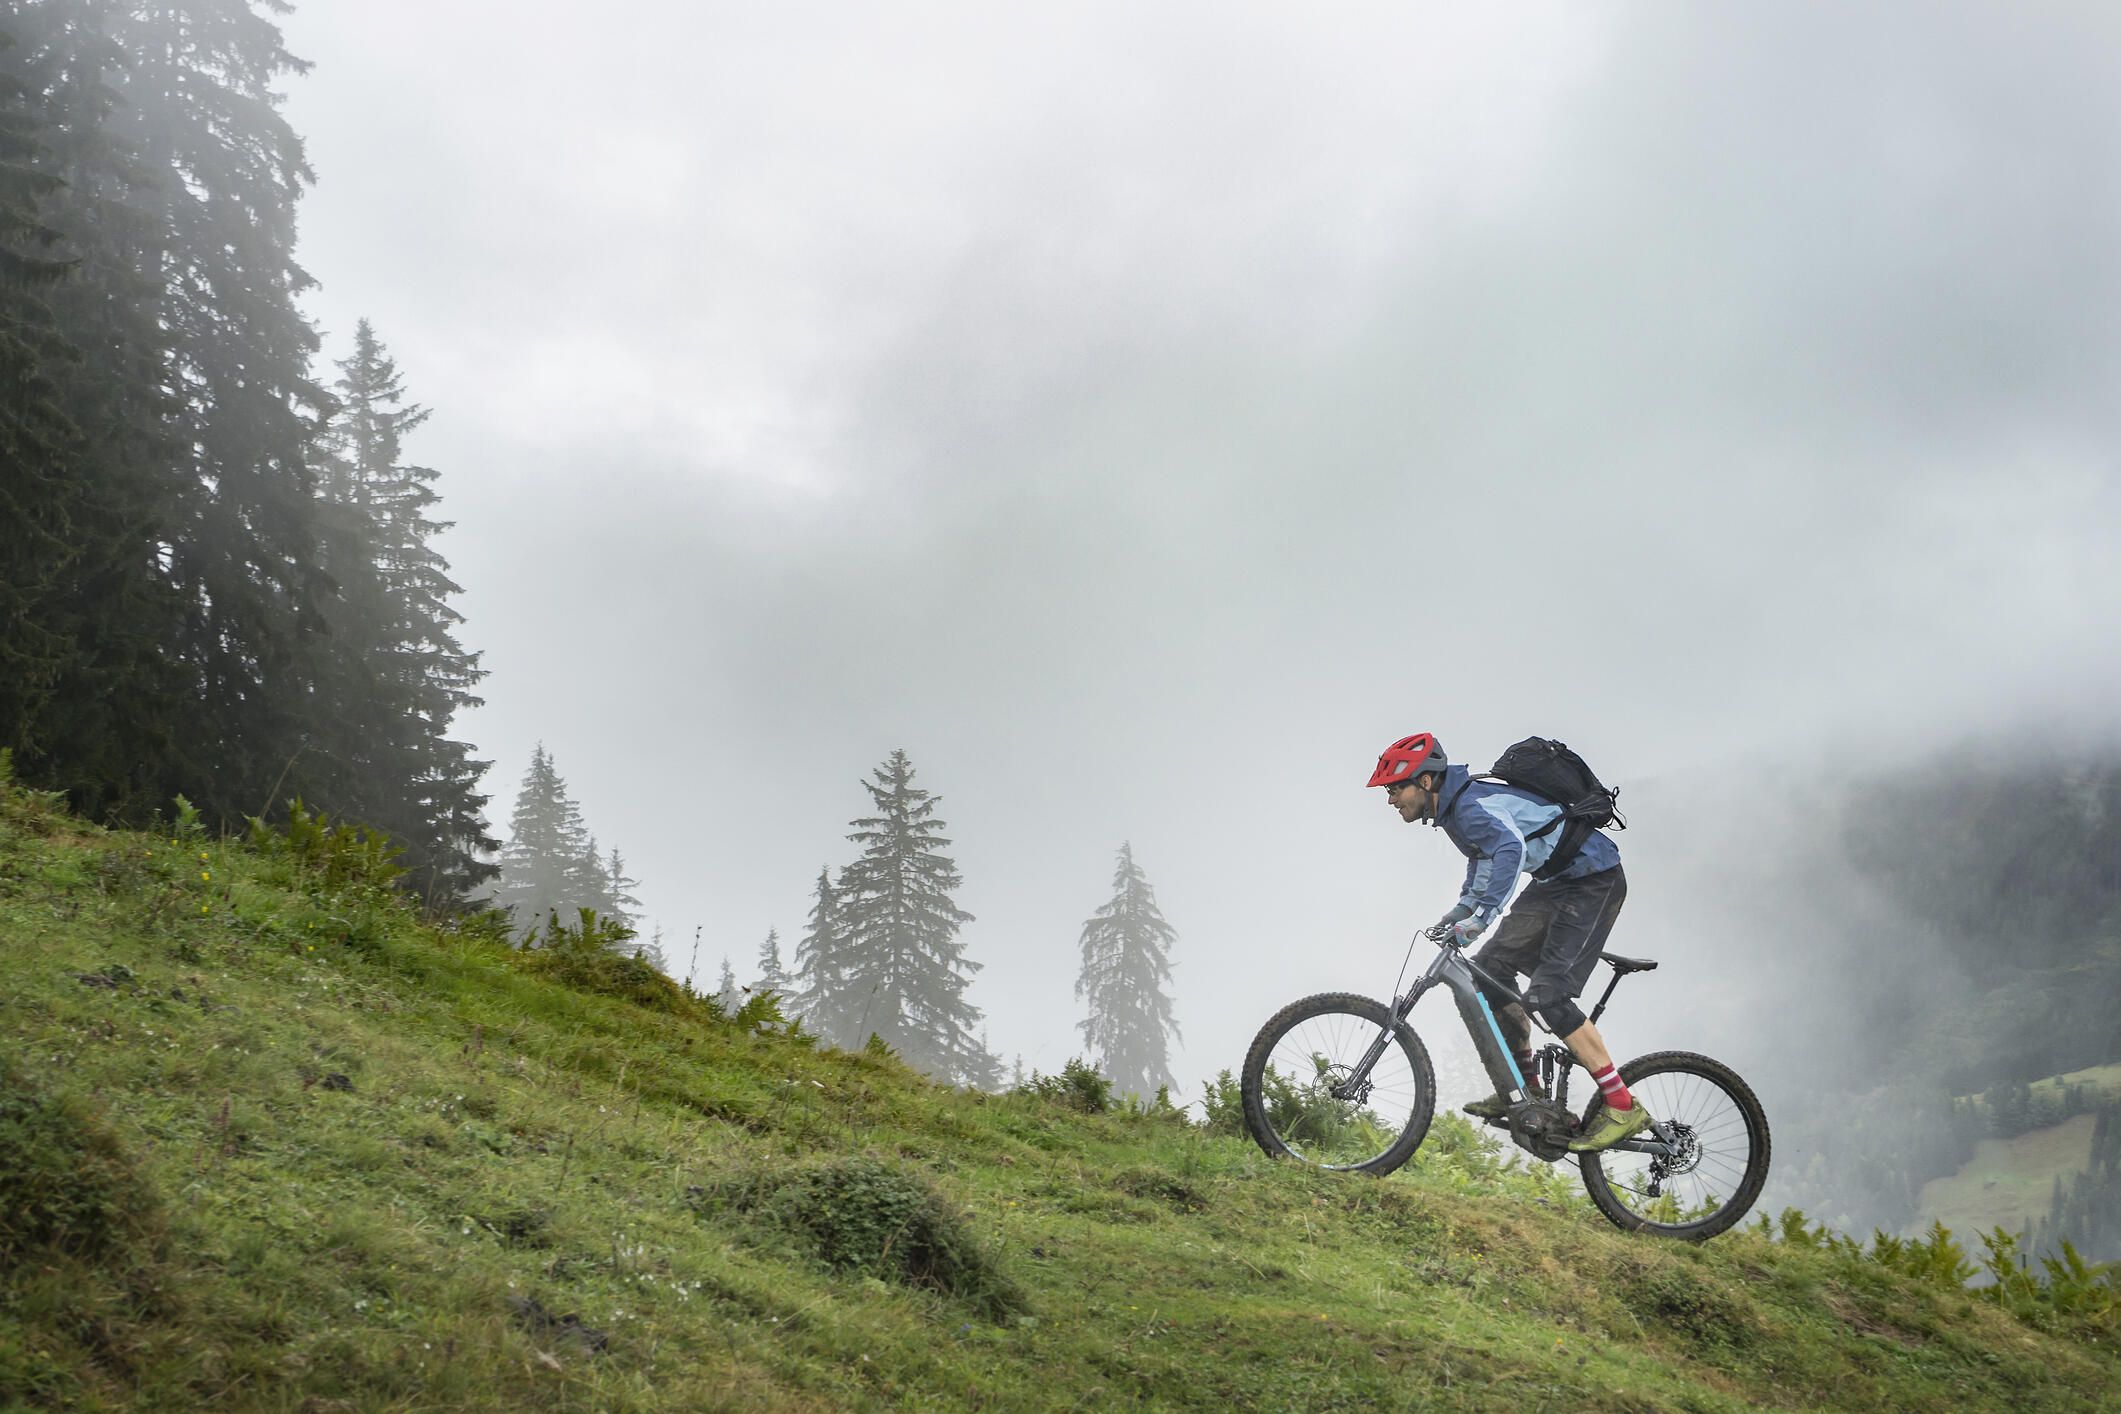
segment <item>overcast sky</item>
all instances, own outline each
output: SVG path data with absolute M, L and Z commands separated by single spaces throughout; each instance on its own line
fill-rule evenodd
M 1077 933 L 1130 839 L 1173 925 L 1184 1089 L 1226 1065 L 1281 1002 L 1329 986 L 1384 993 L 1411 931 L 1448 907 L 1462 862 L 1440 836 L 1402 826 L 1362 781 L 1386 741 L 1422 729 L 1478 765 L 1519 735 L 1559 735 L 1620 781 L 1685 778 L 1731 759 L 1865 759 L 2040 720 L 2107 715 L 2121 680 L 2116 650 L 2121 227 L 2121 11 L 2105 5 L 859 5 L 306 0 L 284 28 L 313 71 L 286 86 L 320 180 L 303 207 L 301 258 L 323 284 L 308 303 L 336 357 L 366 315 L 434 416 L 409 450 L 439 472 L 469 647 L 485 650 L 487 706 L 461 724 L 489 757 L 497 823 L 541 739 L 606 845 L 622 848 L 681 971 L 697 925 L 709 978 L 726 951 L 744 975 L 769 925 L 791 953 L 820 864 L 843 864 L 865 773 L 903 746 L 952 827 L 993 1048 L 1050 1071 L 1075 1052 Z M 1623 836 L 1634 888 L 1615 948 L 1676 936 L 1693 922 L 1656 866 L 1694 825 L 1681 800 Z

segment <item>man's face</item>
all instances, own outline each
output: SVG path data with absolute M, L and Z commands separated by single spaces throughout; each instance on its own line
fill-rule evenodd
M 1435 800 L 1434 792 L 1427 787 L 1434 778 L 1431 773 L 1425 773 L 1385 787 L 1388 802 L 1396 809 L 1403 821 L 1410 823 L 1427 818 L 1432 813 Z

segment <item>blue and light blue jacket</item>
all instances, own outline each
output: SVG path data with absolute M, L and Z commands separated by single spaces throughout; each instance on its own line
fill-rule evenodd
M 1560 826 L 1535 839 L 1528 835 L 1561 815 L 1562 807 L 1502 783 L 1469 779 L 1469 767 L 1456 764 L 1445 769 L 1438 802 L 1449 806 L 1435 822 L 1469 860 L 1460 902 L 1481 925 L 1491 922 L 1507 902 L 1519 874 L 1539 868 L 1549 859 L 1563 832 Z M 1574 860 L 1552 879 L 1559 880 L 1579 878 L 1614 867 L 1620 862 L 1617 846 L 1604 832 L 1592 831 Z

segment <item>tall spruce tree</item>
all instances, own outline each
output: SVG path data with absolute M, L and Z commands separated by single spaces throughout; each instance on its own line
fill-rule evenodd
M 603 872 L 607 901 L 611 915 L 632 926 L 639 917 L 641 905 L 639 899 L 631 890 L 641 882 L 627 875 L 625 862 L 619 850 L 613 848 Z
M 46 221 L 46 208 L 64 184 L 49 165 L 45 139 L 49 125 L 41 97 L 47 78 L 33 69 L 19 69 L 18 41 L 9 29 L 0 26 L 0 746 L 27 755 L 36 748 L 32 733 L 76 649 L 60 627 L 78 554 L 75 522 L 86 502 L 85 468 L 78 464 L 81 444 L 49 369 L 81 360 L 81 353 L 62 335 L 44 295 L 70 272 L 73 263 L 54 254 L 63 237 Z
M 350 357 L 339 362 L 338 405 L 322 439 L 325 568 L 334 583 L 323 612 L 330 631 L 331 708 L 312 720 L 310 761 L 336 812 L 387 832 L 400 846 L 416 892 L 436 903 L 455 903 L 496 872 L 481 856 L 497 848 L 481 813 L 488 798 L 476 788 L 487 766 L 448 733 L 456 712 L 481 703 L 471 690 L 485 674 L 456 641 L 453 629 L 463 621 L 448 600 L 459 591 L 430 540 L 448 525 L 432 519 L 434 471 L 404 461 L 403 438 L 427 420 L 428 410 L 406 402 L 401 375 L 366 320 L 361 320 Z
M 190 679 L 172 744 L 179 771 L 211 818 L 231 823 L 289 793 L 331 803 L 331 763 L 308 759 L 313 719 L 334 706 L 319 696 L 330 677 L 321 605 L 329 590 L 318 553 L 322 519 L 309 456 L 328 397 L 309 371 L 319 342 L 296 302 L 313 282 L 293 257 L 297 200 L 312 177 L 299 139 L 280 112 L 276 80 L 309 67 L 289 54 L 271 15 L 289 10 L 282 0 L 161 0 L 110 7 L 107 30 L 127 61 L 113 76 L 118 99 L 107 120 L 115 137 L 136 153 L 153 184 L 135 196 L 150 220 L 153 246 L 140 253 L 161 281 L 159 314 L 167 334 L 165 377 L 177 474 L 188 490 L 181 520 L 165 527 L 167 570 L 184 609 L 174 653 Z
M 821 866 L 805 930 L 796 948 L 794 983 L 794 1009 L 809 1032 L 828 1044 L 847 1049 L 861 1043 L 853 1037 L 856 1010 L 846 981 L 846 933 L 838 893 L 831 879 L 829 866 Z
M 760 947 L 758 958 L 759 975 L 755 990 L 784 994 L 788 991 L 789 979 L 785 971 L 781 955 L 777 929 L 769 928 L 769 932 Z
M 500 853 L 499 876 L 490 895 L 494 905 L 509 911 L 519 932 L 529 934 L 543 926 L 548 914 L 557 912 L 564 923 L 573 920 L 578 909 L 591 908 L 601 916 L 615 917 L 608 880 L 582 816 L 541 742 L 534 750 L 511 817 L 510 838 Z
M 51 322 L 35 325 L 9 274 L 0 327 L 55 336 L 32 396 L 11 398 L 0 443 L 34 447 L 35 479 L 11 466 L 0 523 L 0 737 L 30 780 L 64 789 L 92 817 L 141 817 L 183 790 L 223 825 L 298 793 L 337 816 L 371 822 L 399 839 L 428 897 L 456 896 L 490 870 L 476 761 L 446 734 L 451 712 L 475 701 L 476 661 L 453 642 L 447 567 L 430 547 L 431 473 L 399 462 L 396 441 L 425 415 L 401 403 L 395 371 L 365 325 L 344 371 L 345 407 L 329 431 L 320 420 L 332 402 L 309 372 L 317 340 L 295 301 L 310 280 L 293 258 L 295 205 L 312 176 L 273 85 L 307 67 L 287 53 L 275 21 L 282 0 L 21 0 L 0 18 L 0 93 L 2 245 L 23 256 L 12 236 L 59 236 L 73 275 L 37 294 Z M 20 226 L 22 191 L 41 196 L 40 230 Z M 49 436 L 61 426 L 72 430 L 64 457 Z M 319 495 L 320 466 L 342 494 Z
M 1169 1039 L 1179 1034 L 1166 988 L 1171 978 L 1169 950 L 1177 935 L 1159 911 L 1152 888 L 1132 855 L 1131 844 L 1121 845 L 1113 882 L 1114 896 L 1083 925 L 1080 938 L 1082 964 L 1074 995 L 1088 1004 L 1088 1017 L 1078 1024 L 1096 1067 L 1123 1091 L 1146 1097 L 1173 1083 L 1169 1062 Z
M 635 955 L 647 962 L 659 972 L 669 976 L 670 963 L 664 947 L 662 926 L 657 925 L 648 941 L 637 946 Z
M 742 1004 L 744 999 L 730 960 L 726 954 L 723 959 L 717 986 L 716 1000 L 725 1013 L 734 1013 Z
M 957 933 L 973 917 L 956 905 L 951 894 L 962 882 L 955 863 L 941 851 L 951 843 L 935 813 L 940 799 L 914 785 L 914 770 L 904 751 L 898 750 L 864 783 L 877 813 L 854 821 L 849 839 L 862 847 L 862 855 L 842 871 L 837 892 L 844 928 L 842 976 L 859 1036 L 878 1035 L 911 1065 L 941 1079 L 972 1085 L 987 1076 L 993 1067 L 972 1032 L 982 1013 L 963 999 L 965 987 L 980 965 L 966 959 Z
M 12 634 L 21 644 L 23 676 L 0 690 L 9 706 L 1 720 L 26 779 L 67 792 L 74 808 L 95 818 L 139 817 L 189 784 L 175 765 L 178 715 L 194 697 L 179 655 L 185 605 L 168 571 L 175 540 L 204 490 L 179 473 L 172 353 L 177 334 L 164 273 L 164 252 L 171 242 L 155 175 L 126 131 L 119 86 L 131 61 L 115 35 L 114 5 L 37 0 L 10 8 L 4 22 L 17 46 L 0 51 L 0 71 L 12 77 L 33 125 L 16 151 L 35 176 L 25 187 L 50 191 L 42 212 L 75 266 L 69 278 L 39 291 L 57 332 L 80 356 L 39 359 L 39 371 L 77 440 L 66 457 L 41 463 L 65 484 L 36 486 L 9 555 L 5 576 L 29 589 L 17 599 L 26 614 Z M 66 527 L 63 566 L 30 539 L 62 502 Z M 56 639 L 70 646 L 61 662 L 40 651 Z
M 977 1042 L 968 1060 L 961 1082 L 972 1088 L 991 1092 L 1001 1090 L 1005 1071 L 999 1056 L 992 1050 L 990 1037 L 987 1029 L 983 1024 Z
M 590 835 L 573 868 L 573 896 L 579 901 L 577 907 L 591 908 L 601 916 L 617 917 L 615 894 L 610 876 L 594 835 Z

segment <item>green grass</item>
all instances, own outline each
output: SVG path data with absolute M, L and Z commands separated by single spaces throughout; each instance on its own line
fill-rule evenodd
M 2083 1086 L 2089 1099 L 2096 1103 L 2121 1099 L 2121 1062 L 2077 1070 L 2034 1082 L 2030 1089 L 2036 1094 L 2059 1094 L 2068 1086 Z
M 2055 1179 L 2059 1176 L 2066 1185 L 2088 1165 L 2095 1115 L 2084 1114 L 2007 1139 L 1980 1140 L 1974 1155 L 1957 1173 L 1925 1183 L 1917 1203 L 1919 1229 L 1934 1219 L 1957 1231 L 1970 1233 L 1999 1226 L 2016 1233 L 2031 1219 L 2048 1214 Z M 2031 1093 L 2059 1097 L 2068 1086 L 2080 1086 L 2094 1104 L 2121 1098 L 2121 1064 L 2107 1064 L 2033 1081 Z
M 1698 1249 L 1622 1235 L 1587 1210 L 1568 1170 L 1511 1171 L 1462 1124 L 1445 1119 L 1410 1169 L 1383 1181 L 1300 1170 L 1166 1116 L 1077 1114 L 1050 1099 L 965 1094 L 931 1086 L 888 1057 L 816 1051 L 685 1006 L 643 1006 L 530 975 L 487 935 L 432 931 L 371 889 L 327 890 L 296 860 L 235 846 L 94 831 L 15 790 L 0 796 L 0 1121 L 10 1145 L 0 1181 L 0 1407 L 328 1410 L 533 1409 L 1374 1409 L 2101 1408 L 2121 1371 L 2109 1343 L 2045 1334 L 1984 1301 L 1848 1257 L 1734 1233 Z
M 2030 1220 L 2048 1214 L 2054 1180 L 2059 1176 L 2065 1185 L 2088 1166 L 2095 1115 L 2081 1114 L 2062 1123 L 2011 1138 L 1979 1140 L 1975 1154 L 1955 1175 L 1925 1183 L 1918 1201 L 1919 1227 L 1937 1219 L 1956 1231 L 1971 1232 L 2000 1226 L 2015 1233 Z

